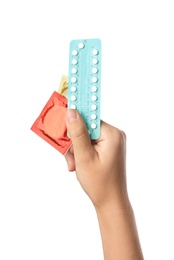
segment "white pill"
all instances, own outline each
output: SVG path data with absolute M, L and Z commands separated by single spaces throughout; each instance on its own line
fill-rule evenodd
M 73 65 L 76 65 L 78 63 L 77 59 L 73 59 L 72 62 Z
M 91 119 L 94 120 L 98 117 L 97 116 L 96 114 L 91 114 Z
M 77 50 L 73 50 L 72 53 L 73 56 L 75 56 L 79 53 L 78 52 Z
M 97 96 L 95 95 L 94 94 L 91 98 L 92 101 L 96 101 L 97 100 Z
M 92 123 L 91 126 L 92 129 L 94 129 L 98 126 L 94 123 Z
M 77 90 L 75 86 L 72 86 L 71 88 L 71 92 L 76 92 L 76 90 Z
M 92 73 L 96 74 L 98 71 L 98 69 L 94 67 L 92 70 Z
M 92 61 L 93 64 L 97 64 L 98 63 L 98 59 L 96 58 L 95 57 Z
M 97 108 L 97 107 L 94 103 L 91 107 L 92 110 L 96 110 Z
M 92 86 L 92 88 L 91 88 L 93 92 L 96 92 L 97 91 L 97 87 L 96 86 Z
M 78 46 L 80 49 L 84 48 L 84 43 L 82 42 L 78 44 Z
M 72 109 L 76 109 L 76 105 L 73 104 L 69 107 Z
M 77 73 L 77 69 L 76 68 L 72 68 L 71 72 L 73 73 L 71 74 L 76 74 Z
M 97 77 L 92 77 L 92 82 L 95 83 L 98 81 Z
M 76 96 L 72 95 L 74 96 L 71 96 L 70 100 L 71 98 L 71 101 L 75 101 L 76 100 Z
M 98 54 L 98 50 L 96 49 L 95 49 L 92 51 L 93 55 L 97 55 Z
M 71 80 L 72 83 L 74 83 L 78 80 L 77 79 L 76 77 L 72 77 Z

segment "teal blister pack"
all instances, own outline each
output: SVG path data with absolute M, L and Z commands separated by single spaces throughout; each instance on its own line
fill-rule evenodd
M 70 44 L 69 57 L 68 96 L 68 109 L 76 109 L 82 116 L 87 126 L 90 136 L 90 138 L 94 140 L 100 138 L 100 111 L 101 79 L 101 39 L 82 39 L 78 40 L 72 40 Z

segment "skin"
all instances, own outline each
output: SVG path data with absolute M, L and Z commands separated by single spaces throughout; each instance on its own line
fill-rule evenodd
M 124 132 L 102 121 L 101 122 L 101 135 L 99 139 L 91 142 L 86 126 L 82 118 L 78 112 L 74 110 L 68 110 L 66 116 L 66 123 L 73 145 L 69 151 L 65 156 L 68 166 L 69 171 L 75 171 L 78 180 L 83 189 L 91 200 L 95 208 L 98 219 L 101 235 L 105 260 L 144 260 L 143 256 L 137 230 L 136 224 L 132 207 L 128 197 L 126 179 L 126 136 Z

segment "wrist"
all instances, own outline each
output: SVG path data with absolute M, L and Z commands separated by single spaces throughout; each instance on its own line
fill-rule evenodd
M 115 194 L 111 196 L 105 200 L 101 203 L 97 205 L 94 205 L 97 215 L 108 215 L 117 214 L 117 213 L 126 211 L 131 209 L 131 204 L 128 196 L 126 191 L 124 194 Z
M 127 198 L 120 197 L 114 200 L 109 202 L 101 207 L 95 208 L 96 210 L 98 220 L 102 239 L 104 254 L 104 259 L 110 260 L 114 259 L 118 259 L 143 260 L 143 256 L 139 240 L 135 222 L 134 213 L 130 202 L 127 195 Z

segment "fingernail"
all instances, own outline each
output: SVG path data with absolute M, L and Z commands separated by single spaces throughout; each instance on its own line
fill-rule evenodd
M 67 109 L 66 117 L 68 122 L 70 123 L 77 119 L 77 115 L 76 110 L 72 109 L 68 110 Z

